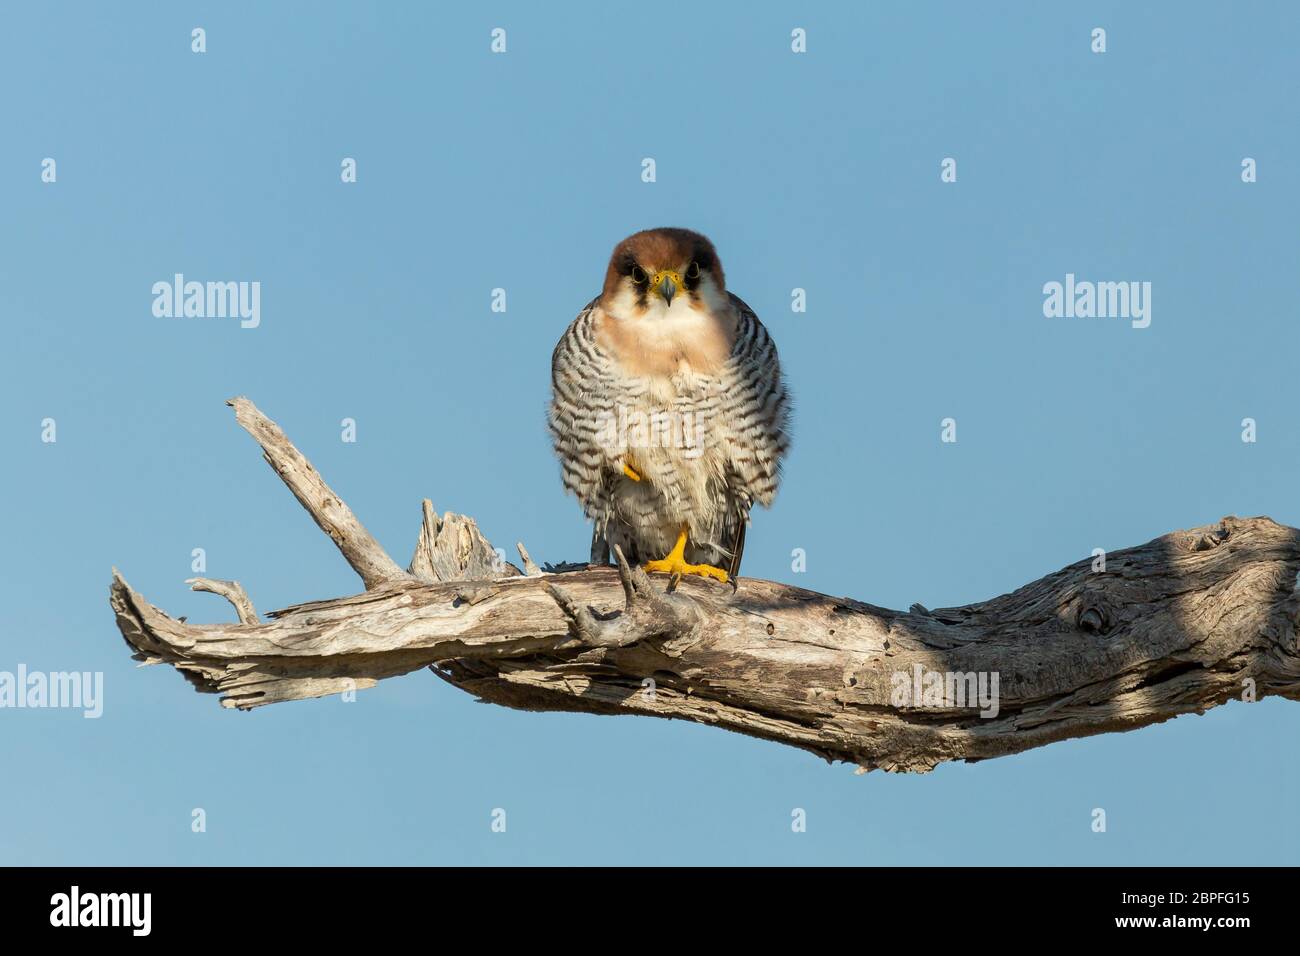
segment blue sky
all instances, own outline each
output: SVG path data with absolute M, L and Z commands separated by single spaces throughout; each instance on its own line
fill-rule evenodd
M 166 668 L 136 669 L 114 627 L 106 596 L 112 565 L 159 607 L 195 621 L 231 619 L 223 600 L 187 591 L 192 548 L 205 548 L 209 576 L 241 580 L 260 610 L 358 591 L 358 580 L 264 463 L 222 400 L 245 393 L 282 426 L 400 563 L 415 544 L 421 498 L 474 517 L 499 546 L 522 538 L 539 561 L 584 557 L 590 532 L 563 492 L 544 428 L 551 347 L 599 287 L 610 248 L 627 233 L 657 224 L 695 227 L 715 240 L 731 287 L 759 312 L 777 340 L 795 398 L 795 439 L 780 496 L 749 531 L 745 573 L 894 607 L 955 605 L 992 597 L 1088 555 L 1240 513 L 1300 526 L 1300 431 L 1295 394 L 1300 10 L 1292 4 L 726 3 L 649 10 L 642 4 L 25 4 L 1 12 L 0 303 L 5 319 L 0 402 L 8 544 L 0 552 L 0 669 L 103 671 L 104 716 L 90 721 L 71 710 L 0 710 L 0 863 L 948 863 L 1300 863 L 1296 705 L 1274 699 L 920 776 L 863 775 L 780 746 L 680 722 L 523 713 L 477 703 L 424 672 L 384 683 L 347 705 L 336 698 L 229 713 Z M 261 282 L 261 325 L 153 316 L 151 286 L 180 272 L 193 279 Z M 1042 286 L 1065 278 L 1152 282 L 1152 323 L 1044 317 Z M 939 442 L 942 418 L 957 419 L 958 442 Z M 492 28 L 507 30 L 507 53 L 489 52 Z M 357 159 L 358 182 L 340 182 L 342 158 Z M 807 810 L 807 833 L 790 832 L 793 807 Z M 1091 832 L 1092 808 L 1106 808 L 1108 832 Z M 957 159 L 957 182 L 939 181 L 943 158 Z M 1107 52 L 1090 51 L 1092 28 L 1107 29 Z M 793 28 L 807 30 L 807 53 L 790 52 Z M 495 807 L 508 810 L 507 833 L 489 829 Z M 192 28 L 206 29 L 207 53 L 191 52 Z M 1257 420 L 1258 441 L 1241 442 L 1242 418 Z M 807 573 L 791 572 L 791 549 L 807 551 Z M 1242 158 L 1257 161 L 1258 182 L 1242 183 Z M 790 311 L 794 287 L 807 289 L 807 312 Z M 339 440 L 344 417 L 357 420 L 357 442 Z M 206 810 L 207 833 L 191 833 L 192 809 Z M 495 287 L 507 289 L 507 312 L 489 310 Z M 41 442 L 43 419 L 57 421 L 57 443 Z M 57 160 L 57 182 L 40 181 L 45 157 Z M 641 182 L 643 158 L 655 158 L 657 182 Z

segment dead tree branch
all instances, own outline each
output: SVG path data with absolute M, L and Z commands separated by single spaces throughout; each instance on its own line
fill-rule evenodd
M 201 591 L 213 593 L 226 598 L 234 606 L 240 624 L 258 624 L 260 620 L 253 604 L 241 585 L 237 582 L 197 577 L 185 580 L 193 591 Z
M 280 428 L 246 398 L 238 397 L 226 402 L 236 411 L 236 420 L 262 447 L 264 457 L 323 531 L 331 538 L 369 590 L 407 577 L 354 515 L 351 510 L 324 481 L 309 462 L 288 439 Z
M 243 398 L 232 400 L 238 422 L 260 442 L 266 459 L 366 583 L 366 593 L 276 610 L 261 624 L 242 590 L 220 590 L 239 608 L 240 624 L 195 625 L 176 620 L 145 601 L 115 570 L 109 598 L 121 633 L 139 661 L 172 664 L 202 691 L 221 693 L 223 705 L 244 709 L 354 689 L 424 667 L 481 699 L 521 709 L 645 715 L 693 720 L 784 743 L 872 769 L 925 771 L 944 761 L 987 759 L 1078 736 L 1137 728 L 1241 698 L 1300 697 L 1299 603 L 1294 586 L 1300 567 L 1300 532 L 1265 518 L 1225 518 L 1216 525 L 1171 534 L 1106 556 L 1103 570 L 1087 558 L 1001 597 L 963 607 L 900 612 L 768 581 L 741 579 L 738 589 L 690 578 L 672 593 L 619 558 L 619 567 L 543 574 L 521 547 L 527 575 L 503 561 L 468 517 L 437 514 L 426 500 L 419 540 L 409 572 L 402 572 L 274 423 Z M 998 691 L 992 708 L 977 698 L 980 675 Z

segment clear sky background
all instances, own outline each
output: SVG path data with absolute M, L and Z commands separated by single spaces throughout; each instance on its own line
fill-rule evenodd
M 115 628 L 106 598 L 112 565 L 157 606 L 199 622 L 233 618 L 223 599 L 187 591 L 192 548 L 206 549 L 208 576 L 241 580 L 260 611 L 359 591 L 355 575 L 265 464 L 222 400 L 245 393 L 278 422 L 401 564 L 414 546 L 422 499 L 473 516 L 498 546 L 523 539 L 538 560 L 585 558 L 590 533 L 574 500 L 564 496 L 544 428 L 551 347 L 599 286 L 612 245 L 644 226 L 687 225 L 715 240 L 731 285 L 773 330 L 796 400 L 794 445 L 775 509 L 755 515 L 744 572 L 893 607 L 957 605 L 998 595 L 1086 556 L 1240 513 L 1300 526 L 1300 401 L 1296 401 L 1300 7 L 1294 4 L 699 3 L 695 4 L 7 4 L 0 16 L 0 441 L 6 529 L 0 555 L 0 669 L 103 671 L 104 717 L 87 721 L 75 710 L 0 710 L 0 863 L 640 863 L 1083 864 L 1300 863 L 1300 705 L 1274 699 L 919 776 L 863 775 L 792 749 L 678 721 L 523 713 L 478 703 L 422 671 L 359 694 L 233 713 L 165 667 L 137 669 Z M 197 280 L 261 281 L 261 324 L 153 317 L 151 285 L 178 272 Z M 1042 286 L 1070 272 L 1082 279 L 1151 281 L 1153 322 L 1044 318 Z M 958 443 L 940 443 L 940 419 L 957 419 Z M 343 156 L 358 160 L 358 183 L 339 181 Z M 507 54 L 489 52 L 492 28 L 507 29 Z M 944 157 L 958 160 L 958 182 L 939 181 Z M 793 28 L 807 29 L 807 54 L 790 52 Z M 1241 182 L 1242 158 L 1258 161 L 1258 183 Z M 490 311 L 492 288 L 507 289 L 508 312 Z M 207 53 L 191 53 L 191 28 L 206 29 Z M 1242 418 L 1257 419 L 1258 442 L 1241 442 Z M 57 159 L 57 183 L 40 182 L 43 158 Z M 807 313 L 791 312 L 792 288 L 807 289 Z M 357 420 L 356 444 L 340 441 L 342 418 Z M 1108 832 L 1091 832 L 1092 808 L 1107 810 Z M 641 182 L 642 158 L 657 160 L 657 183 Z M 791 549 L 806 549 L 807 573 L 792 573 Z M 1107 53 L 1089 50 L 1096 26 L 1107 29 Z M 790 831 L 794 807 L 807 810 L 807 833 Z M 192 809 L 207 811 L 207 833 L 191 833 Z M 489 829 L 495 807 L 507 809 L 507 833 Z M 57 443 L 40 442 L 45 417 L 57 420 Z

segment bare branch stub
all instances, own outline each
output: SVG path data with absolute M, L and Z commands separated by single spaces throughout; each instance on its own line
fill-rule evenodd
M 422 581 L 433 582 L 473 580 L 517 576 L 523 573 L 511 563 L 505 562 L 484 536 L 472 518 L 448 512 L 440 517 L 429 499 L 422 501 L 422 525 L 408 573 Z
M 173 619 L 141 598 L 115 573 L 110 596 L 119 629 L 139 661 L 172 664 L 202 691 L 223 693 L 223 704 L 243 709 L 338 692 L 432 665 L 440 678 L 485 700 L 520 709 L 649 715 L 690 720 L 788 744 L 868 769 L 923 772 L 944 761 L 988 759 L 1075 737 L 1133 729 L 1252 696 L 1300 699 L 1300 597 L 1294 589 L 1300 566 L 1300 532 L 1265 518 L 1226 518 L 1210 527 L 1169 534 L 1135 548 L 1111 551 L 1101 571 L 1087 558 L 997 598 L 961 607 L 896 611 L 772 582 L 741 578 L 738 589 L 687 578 L 672 595 L 618 556 L 618 569 L 583 567 L 535 576 L 502 576 L 498 568 L 473 580 L 420 581 L 402 574 L 359 595 L 301 605 L 270 613 L 265 623 L 196 625 Z M 422 538 L 428 545 L 427 577 L 489 568 L 497 555 L 468 518 L 449 525 L 426 504 Z M 936 673 L 945 688 L 953 678 L 998 677 L 997 700 L 899 698 L 899 690 Z
M 238 582 L 200 577 L 185 580 L 192 590 L 213 593 L 226 598 L 234 607 L 241 624 L 258 624 L 260 620 L 253 604 L 243 588 Z
M 644 570 L 630 567 L 620 547 L 614 547 L 618 567 L 619 577 L 624 593 L 624 607 L 622 613 L 611 619 L 597 619 L 590 609 L 576 600 L 559 585 L 548 583 L 546 588 L 573 623 L 576 635 L 584 644 L 595 647 L 625 647 L 654 637 L 669 638 L 686 636 L 704 620 L 704 615 L 693 598 L 678 594 L 662 593 L 655 588 Z
M 529 576 L 539 576 L 543 574 L 542 569 L 536 564 L 527 550 L 521 540 L 515 544 L 524 565 L 524 573 Z
M 278 425 L 266 416 L 247 398 L 237 397 L 226 401 L 236 411 L 236 421 L 260 444 L 265 459 L 319 526 L 334 542 L 349 564 L 358 573 L 368 590 L 407 577 L 341 499 L 325 482 L 310 463 L 285 435 Z

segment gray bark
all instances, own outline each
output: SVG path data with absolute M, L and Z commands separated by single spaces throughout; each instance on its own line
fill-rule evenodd
M 1215 525 L 1170 534 L 1107 556 L 1104 572 L 1085 559 L 1003 596 L 963 607 L 896 611 L 764 580 L 740 579 L 738 589 L 691 577 L 666 594 L 662 582 L 626 565 L 542 572 L 520 545 L 526 575 L 501 560 L 470 518 L 437 515 L 427 500 L 411 570 L 403 573 L 274 423 L 245 399 L 234 399 L 238 421 L 259 441 L 269 462 L 362 578 L 366 593 L 272 611 L 264 624 L 234 582 L 214 582 L 238 607 L 241 623 L 197 625 L 174 619 L 142 599 L 115 570 L 109 598 L 120 630 L 138 661 L 172 664 L 202 691 L 222 694 L 222 705 L 244 709 L 349 690 L 425 667 L 452 685 L 491 702 L 522 709 L 684 718 L 792 745 L 868 769 L 923 772 L 944 761 L 987 759 L 1078 736 L 1136 728 L 1238 699 L 1300 696 L 1299 600 L 1300 532 L 1265 518 L 1225 518 Z M 961 674 L 998 678 L 997 713 L 969 698 L 899 699 L 901 687 L 915 688 L 917 668 L 965 688 Z

